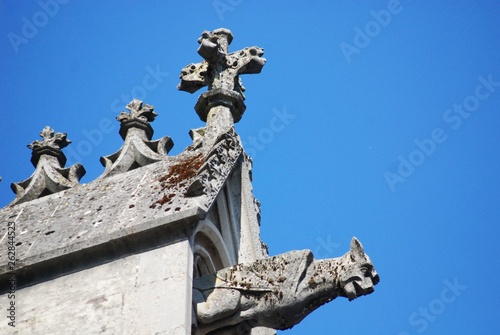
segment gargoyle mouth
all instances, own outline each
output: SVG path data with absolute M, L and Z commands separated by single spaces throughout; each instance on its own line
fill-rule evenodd
M 354 278 L 353 280 L 345 284 L 343 289 L 347 297 L 350 301 L 360 296 L 366 295 L 374 292 L 374 287 L 371 279 L 369 278 L 362 279 L 358 278 Z

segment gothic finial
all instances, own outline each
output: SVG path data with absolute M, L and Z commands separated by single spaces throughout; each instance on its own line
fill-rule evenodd
M 168 136 L 156 141 L 151 141 L 154 132 L 150 122 L 153 122 L 158 114 L 154 112 L 154 106 L 143 103 L 141 100 L 133 99 L 126 107 L 130 112 L 122 111 L 116 118 L 121 124 L 119 133 L 125 142 L 121 148 L 115 153 L 111 155 L 103 157 L 99 160 L 106 169 L 101 177 L 105 177 L 126 171 L 165 159 L 168 152 L 173 146 L 173 142 Z
M 130 128 L 136 128 L 143 129 L 146 133 L 149 141 L 151 139 L 154 132 L 152 126 L 151 128 L 150 122 L 153 122 L 158 114 L 154 112 L 154 106 L 143 104 L 143 101 L 134 99 L 125 107 L 130 111 L 128 112 L 122 111 L 116 118 L 121 124 L 119 133 L 124 140 Z
M 71 143 L 71 141 L 67 139 L 67 133 L 55 133 L 53 129 L 46 125 L 40 133 L 40 135 L 44 140 L 36 140 L 27 145 L 32 151 L 32 156 L 31 160 L 32 164 L 36 167 L 41 155 L 46 154 L 56 157 L 59 161 L 62 167 L 66 162 L 66 158 L 62 152 L 61 149 L 65 147 Z
M 18 183 L 12 183 L 11 188 L 16 193 L 16 197 L 12 203 L 15 204 L 35 199 L 67 189 L 78 185 L 80 178 L 85 174 L 85 170 L 81 164 L 76 164 L 68 168 L 64 168 L 67 159 L 61 149 L 72 143 L 67 138 L 67 134 L 63 133 L 55 133 L 53 129 L 47 126 L 41 131 L 40 135 L 43 139 L 34 141 L 27 146 L 32 150 L 31 162 L 35 167 L 35 171 L 30 178 Z
M 40 148 L 44 146 L 49 146 L 54 148 L 59 149 L 66 147 L 71 141 L 67 139 L 67 134 L 63 133 L 59 133 L 55 134 L 54 130 L 50 126 L 45 126 L 40 133 L 40 137 L 44 140 L 36 140 L 27 146 L 32 149 Z
M 267 60 L 262 57 L 263 49 L 255 46 L 243 49 L 232 53 L 228 53 L 228 47 L 233 38 L 231 31 L 220 27 L 212 32 L 204 31 L 198 41 L 200 45 L 198 52 L 205 60 L 196 64 L 190 64 L 183 68 L 180 75 L 181 81 L 177 89 L 192 93 L 207 85 L 209 90 L 200 96 L 195 108 L 202 121 L 206 121 L 212 107 L 223 106 L 229 108 L 235 122 L 239 121 L 246 108 L 243 94 L 244 88 L 239 77 L 240 74 L 250 74 L 259 73 Z

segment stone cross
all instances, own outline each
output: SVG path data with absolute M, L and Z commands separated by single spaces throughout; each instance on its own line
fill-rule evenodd
M 245 98 L 243 94 L 245 90 L 239 77 L 240 74 L 252 74 L 259 73 L 267 60 L 262 57 L 263 49 L 255 46 L 246 48 L 232 53 L 228 53 L 228 47 L 234 37 L 229 29 L 219 28 L 212 32 L 204 31 L 198 41 L 200 45 L 198 52 L 205 60 L 196 64 L 190 64 L 183 68 L 180 75 L 181 81 L 177 89 L 193 93 L 206 85 L 209 89 L 199 97 L 195 109 L 202 120 L 206 122 L 211 107 L 224 106 L 229 108 L 235 122 L 239 121 L 246 107 L 243 102 Z

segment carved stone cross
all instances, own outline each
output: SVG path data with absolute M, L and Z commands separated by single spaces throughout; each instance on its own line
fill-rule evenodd
M 207 85 L 209 90 L 199 97 L 195 109 L 202 120 L 206 122 L 208 114 L 211 108 L 217 106 L 225 106 L 229 108 L 233 116 L 234 122 L 238 122 L 246 108 L 243 102 L 245 98 L 243 94 L 244 88 L 239 77 L 240 74 L 250 74 L 259 73 L 267 60 L 262 57 L 263 49 L 255 46 L 246 48 L 232 53 L 228 53 L 228 47 L 233 38 L 231 31 L 220 27 L 212 32 L 204 31 L 198 41 L 200 45 L 198 52 L 205 60 L 196 64 L 190 64 L 183 68 L 180 75 L 181 81 L 177 89 L 192 93 Z

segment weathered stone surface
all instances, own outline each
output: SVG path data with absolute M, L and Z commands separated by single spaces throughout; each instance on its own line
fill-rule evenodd
M 117 119 L 121 124 L 119 133 L 124 140 L 122 147 L 115 153 L 109 156 L 101 157 L 101 162 L 105 169 L 101 178 L 107 177 L 166 159 L 166 156 L 173 146 L 173 141 L 167 136 L 155 141 L 151 141 L 154 131 L 150 124 L 154 120 L 157 115 L 154 111 L 154 107 L 134 98 L 126 107 L 130 112 L 121 112 Z
M 14 222 L 16 227 L 16 253 L 17 257 L 16 268 L 21 273 L 44 262 L 98 247 L 116 248 L 121 239 L 137 239 L 136 234 L 146 234 L 149 230 L 164 229 L 173 225 L 189 228 L 189 222 L 195 222 L 204 216 L 209 205 L 202 206 L 197 199 L 185 197 L 186 186 L 179 185 L 177 189 L 164 189 L 161 179 L 175 166 L 182 165 L 182 160 L 171 157 L 169 160 L 156 163 L 122 174 L 99 180 L 38 199 L 0 210 L 0 222 Z M 7 256 L 7 243 L 0 243 L 0 278 L 9 272 Z M 167 193 L 171 195 L 170 204 L 165 203 L 166 206 L 155 205 L 163 202 Z M 0 225 L 0 236 L 7 234 L 7 225 Z M 1 281 L 0 287 L 5 283 Z
M 149 334 L 186 335 L 190 334 L 191 322 L 192 253 L 189 241 L 185 239 L 156 249 L 148 250 L 81 271 L 76 272 L 16 291 L 17 318 L 14 329 L 5 322 L 0 322 L 0 334 L 107 334 L 111 335 L 122 334 Z M 8 306 L 10 302 L 6 294 L 0 297 L 0 306 Z
M 40 134 L 43 140 L 37 140 L 28 145 L 32 152 L 31 162 L 35 167 L 35 171 L 30 178 L 20 182 L 11 184 L 12 190 L 16 193 L 16 197 L 11 205 L 17 204 L 39 198 L 44 196 L 62 191 L 78 185 L 81 177 L 85 174 L 85 170 L 81 164 L 76 164 L 68 168 L 63 168 L 66 162 L 66 158 L 61 149 L 72 143 L 67 138 L 66 133 L 54 133 L 54 130 L 47 125 Z
M 242 148 L 239 144 L 239 140 L 233 128 L 218 137 L 214 145 L 208 153 L 203 163 L 198 171 L 194 180 L 187 189 L 187 195 L 191 197 L 207 194 L 212 198 L 216 197 L 218 191 L 229 175 L 242 152 Z
M 150 123 L 157 117 L 153 107 L 134 99 L 118 117 L 123 145 L 115 154 L 100 158 L 105 170 L 101 177 L 84 186 L 77 183 L 84 171 L 80 164 L 64 170 L 65 158 L 60 149 L 69 143 L 65 134 L 55 134 L 49 127 L 41 133 L 44 140 L 31 143 L 36 171 L 30 179 L 14 185 L 19 192 L 13 205 L 0 210 L 0 220 L 9 224 L 0 226 L 0 234 L 4 240 L 9 226 L 15 226 L 15 239 L 6 243 L 0 243 L 0 299 L 0 305 L 8 304 L 9 279 L 15 271 L 18 293 L 19 333 L 49 334 L 66 333 L 236 335 L 272 335 L 275 329 L 287 329 L 298 323 L 316 308 L 340 296 L 352 299 L 371 293 L 380 279 L 358 240 L 353 239 L 350 252 L 339 258 L 315 261 L 310 251 L 295 251 L 268 258 L 267 248 L 260 239 L 260 207 L 252 193 L 251 178 L 252 160 L 244 153 L 240 139 L 234 129 L 234 123 L 239 121 L 245 109 L 240 74 L 260 72 L 265 62 L 262 48 L 252 47 L 228 54 L 233 35 L 226 28 L 202 33 L 198 53 L 206 60 L 197 64 L 190 64 L 182 70 L 179 88 L 192 93 L 206 85 L 209 90 L 200 96 L 195 108 L 206 127 L 190 131 L 194 142 L 177 156 L 166 156 L 173 144 L 168 136 L 152 142 L 153 130 Z M 7 247 L 15 244 L 16 262 L 9 265 Z M 0 332 L 6 329 L 6 323 L 0 326 Z
M 55 318 L 74 318 L 79 321 L 82 315 L 97 318 L 92 304 L 75 306 L 71 311 L 61 299 L 93 301 L 100 304 L 97 308 L 105 319 L 115 319 L 107 327 L 109 333 L 120 333 L 127 321 L 117 313 L 119 307 L 133 310 L 139 302 L 113 293 L 117 283 L 101 273 L 113 273 L 113 278 L 121 273 L 112 264 L 122 269 L 124 265 L 120 258 L 175 242 L 178 235 L 193 236 L 193 230 L 210 209 L 218 208 L 216 227 L 223 238 L 219 243 L 235 245 L 227 248 L 231 255 L 223 266 L 228 266 L 236 262 L 262 258 L 265 254 L 259 237 L 258 212 L 251 190 L 250 177 L 251 161 L 242 153 L 241 142 L 233 130 L 221 137 L 217 145 L 213 145 L 215 135 L 206 133 L 206 127 L 193 132 L 194 144 L 177 156 L 166 156 L 164 160 L 120 174 L 98 179 L 86 184 L 35 200 L 0 210 L 0 221 L 16 223 L 16 266 L 19 294 L 30 299 L 17 302 L 30 306 L 30 313 L 19 310 L 19 314 L 28 315 L 30 321 L 19 328 L 37 333 L 59 333 L 53 329 Z M 164 334 L 190 334 L 192 280 L 184 291 L 190 294 L 174 303 L 163 299 L 166 294 L 177 298 L 178 286 L 161 286 L 151 300 L 169 304 L 160 306 L 166 310 L 184 300 L 189 306 L 189 311 L 177 310 L 165 319 L 189 317 L 189 324 L 170 329 Z M 10 270 L 7 264 L 7 243 L 0 243 L 0 292 L 6 292 L 6 285 Z M 193 197 L 187 197 L 188 188 L 199 176 L 206 176 L 212 182 L 209 191 Z M 204 163 L 216 159 L 216 170 L 201 167 Z M 37 305 L 43 291 L 52 297 L 43 304 Z M 252 329 L 251 334 L 270 334 L 274 332 L 264 329 Z M 170 268 L 172 260 L 168 259 L 160 269 Z M 149 305 L 143 299 L 140 311 L 146 311 Z M 8 227 L 1 225 L 0 235 L 5 236 Z M 109 285 L 113 289 L 108 292 L 100 289 Z M 228 149 L 238 153 L 226 157 Z M 90 334 L 98 322 L 91 326 L 87 324 Z M 93 280 L 99 281 L 93 287 L 87 283 Z M 42 305 L 52 316 L 40 311 Z M 147 295 L 143 290 L 132 288 L 141 294 Z M 34 315 L 46 316 L 45 321 Z M 221 152 L 219 146 L 226 147 Z M 0 299 L 7 299 L 5 294 Z
M 219 271 L 215 274 L 196 278 L 193 284 L 193 297 L 197 318 L 196 335 L 217 334 L 218 329 L 245 324 L 250 328 L 260 326 L 283 330 L 292 327 L 317 308 L 322 305 L 340 296 L 352 300 L 360 296 L 372 293 L 375 285 L 379 282 L 379 277 L 359 241 L 353 237 L 350 251 L 340 258 L 321 260 L 314 260 L 311 250 L 295 251 L 245 264 L 239 264 Z
M 220 28 L 212 32 L 204 31 L 198 41 L 200 45 L 198 52 L 205 60 L 196 64 L 190 64 L 183 68 L 180 75 L 181 81 L 177 89 L 193 93 L 203 87 L 208 85 L 208 92 L 203 93 L 199 98 L 195 108 L 202 121 L 207 121 L 207 117 L 212 107 L 224 106 L 230 109 L 235 123 L 240 120 L 246 108 L 243 94 L 245 90 L 238 75 L 260 73 L 266 61 L 262 56 L 263 49 L 255 46 L 243 49 L 232 53 L 228 53 L 228 47 L 234 37 L 228 29 Z
M 198 146 L 193 145 L 177 156 L 166 156 L 160 161 L 120 174 L 113 175 L 32 201 L 0 209 L 0 221 L 5 222 L 14 222 L 16 226 L 16 251 L 18 259 L 15 270 L 30 271 L 36 266 L 63 256 L 97 248 L 104 252 L 123 239 L 127 239 L 136 234 L 145 234 L 149 231 L 174 225 L 195 222 L 205 217 L 235 165 L 240 159 L 242 150 L 240 142 L 234 131 L 220 140 L 235 154 L 224 157 L 227 153 L 212 145 L 212 137 L 208 135 L 209 140 L 207 145 L 205 136 L 200 135 Z M 0 246 L 0 279 L 9 272 L 7 257 L 7 244 L 3 242 Z M 195 181 L 208 182 L 207 186 L 195 196 L 188 196 L 188 189 Z M 7 231 L 7 225 L 0 225 L 0 235 L 4 236 Z M 215 169 L 203 167 L 205 162 L 216 162 L 211 165 Z

